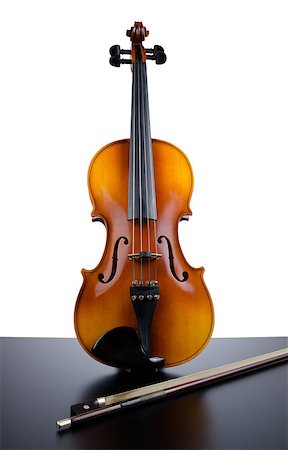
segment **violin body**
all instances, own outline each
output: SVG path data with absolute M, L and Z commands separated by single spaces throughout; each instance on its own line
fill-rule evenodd
M 127 31 L 132 43 L 131 50 L 121 50 L 118 44 L 110 48 L 110 64 L 117 67 L 123 64 L 130 64 L 132 71 L 131 133 L 129 139 L 114 142 L 104 147 L 94 156 L 89 167 L 88 180 L 89 193 L 93 207 L 91 220 L 103 222 L 106 228 L 107 236 L 104 253 L 98 266 L 92 270 L 82 269 L 83 282 L 75 307 L 75 328 L 78 340 L 90 356 L 106 364 L 119 368 L 141 370 L 157 369 L 181 364 L 193 358 L 205 348 L 212 334 L 214 317 L 212 301 L 203 279 L 203 267 L 195 269 L 188 264 L 180 247 L 178 235 L 178 225 L 180 220 L 188 218 L 192 214 L 189 205 L 193 188 L 193 175 L 191 166 L 185 154 L 175 146 L 167 142 L 151 138 L 146 61 L 150 58 L 160 65 L 165 63 L 166 56 L 162 47 L 156 44 L 153 49 L 144 49 L 142 42 L 149 33 L 141 22 L 135 22 L 134 27 Z M 121 59 L 122 54 L 131 55 L 131 59 Z
M 181 219 L 191 214 L 189 204 L 193 188 L 193 175 L 191 165 L 183 152 L 173 145 L 160 140 L 153 139 L 152 144 L 157 202 L 157 247 L 162 256 L 151 262 L 151 271 L 156 265 L 161 295 L 156 307 L 151 327 L 151 339 L 152 353 L 165 358 L 165 367 L 181 364 L 195 357 L 208 343 L 212 333 L 214 321 L 213 306 L 209 293 L 203 279 L 204 267 L 195 269 L 188 264 L 182 252 L 178 238 L 178 224 Z M 102 220 L 108 233 L 103 258 L 94 270 L 82 270 L 84 280 L 75 306 L 75 328 L 79 342 L 91 357 L 95 357 L 91 350 L 95 342 L 109 330 L 119 327 L 130 327 L 137 330 L 138 324 L 129 293 L 129 287 L 131 283 L 131 269 L 127 255 L 132 254 L 133 226 L 132 221 L 127 220 L 128 204 L 129 139 L 111 143 L 100 150 L 91 161 L 88 176 L 89 193 L 93 206 L 92 216 L 94 220 Z M 143 223 L 143 240 L 147 240 L 147 234 L 153 235 L 152 220 Z M 135 224 L 137 237 L 139 224 Z M 144 270 L 144 280 L 148 276 Z M 135 247 L 140 243 L 136 240 Z

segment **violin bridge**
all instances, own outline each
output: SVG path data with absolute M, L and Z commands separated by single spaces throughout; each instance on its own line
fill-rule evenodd
M 154 260 L 158 259 L 163 255 L 159 253 L 149 252 L 151 251 L 144 251 L 146 252 L 141 252 L 128 254 L 128 258 L 131 260 L 138 260 L 142 259 L 147 260 Z

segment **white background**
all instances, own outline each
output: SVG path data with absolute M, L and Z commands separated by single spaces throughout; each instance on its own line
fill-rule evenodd
M 191 205 L 194 212 L 190 222 L 180 225 L 182 249 L 192 266 L 206 266 L 205 279 L 214 301 L 216 315 L 215 336 L 278 336 L 287 334 L 287 298 L 288 294 L 287 239 L 287 144 L 288 66 L 287 62 L 288 26 L 288 5 L 286 1 L 136 1 L 10 0 L 1 2 L 0 28 L 1 100 L 1 311 L 1 336 L 74 336 L 73 309 L 82 280 L 80 268 L 94 268 L 102 255 L 105 238 L 103 226 L 90 222 L 91 207 L 86 182 L 86 173 L 91 159 L 98 149 L 109 142 L 129 136 L 131 76 L 129 66 L 114 68 L 108 64 L 108 49 L 113 43 L 129 49 L 125 31 L 137 20 L 141 20 L 151 32 L 145 46 L 163 45 L 167 54 L 167 63 L 161 67 L 149 62 L 148 69 L 152 136 L 174 143 L 186 152 L 194 169 L 195 187 Z

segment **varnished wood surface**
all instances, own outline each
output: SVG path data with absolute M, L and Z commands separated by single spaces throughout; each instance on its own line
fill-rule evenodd
M 153 140 L 153 151 L 157 204 L 157 240 L 162 234 L 169 239 L 173 251 L 175 271 L 180 280 L 184 271 L 188 272 L 188 281 L 178 282 L 171 273 L 167 244 L 164 240 L 156 247 L 152 220 L 149 224 L 152 251 L 157 250 L 163 256 L 157 261 L 151 262 L 151 279 L 157 268 L 157 279 L 159 283 L 161 296 L 156 308 L 152 326 L 152 349 L 154 355 L 165 357 L 166 366 L 173 366 L 184 362 L 196 356 L 207 344 L 211 336 L 214 322 L 213 305 L 208 291 L 203 279 L 204 268 L 192 268 L 185 259 L 179 244 L 178 235 L 178 224 L 181 217 L 191 213 L 189 204 L 193 188 L 193 176 L 191 167 L 184 153 L 176 147 L 164 141 Z M 91 270 L 83 269 L 83 284 L 78 297 L 75 309 L 75 327 L 78 339 L 85 350 L 92 356 L 91 349 L 95 341 L 103 334 L 115 327 L 126 326 L 137 328 L 136 319 L 129 293 L 132 277 L 132 266 L 127 254 L 132 253 L 132 221 L 127 221 L 128 194 L 129 140 L 122 140 L 108 145 L 99 151 L 93 159 L 89 169 L 88 180 L 90 197 L 93 205 L 92 217 L 98 216 L 104 220 L 107 231 L 107 240 L 103 256 L 97 267 Z M 129 242 L 127 246 L 122 239 L 119 244 L 116 276 L 107 284 L 99 282 L 98 275 L 102 272 L 106 281 L 111 273 L 113 252 L 116 240 L 123 235 Z M 143 245 L 148 245 L 148 224 L 143 220 Z M 138 224 L 135 223 L 135 252 L 140 249 Z M 136 277 L 139 280 L 139 263 L 135 263 Z M 149 275 L 144 271 L 144 280 Z

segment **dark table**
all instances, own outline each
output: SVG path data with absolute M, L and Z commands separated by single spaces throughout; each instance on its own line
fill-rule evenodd
M 98 363 L 86 354 L 75 339 L 33 338 L 2 338 L 1 347 L 2 449 L 185 449 L 225 449 L 234 450 L 257 449 L 284 450 L 288 448 L 287 429 L 287 364 L 273 367 L 176 397 L 155 402 L 82 424 L 70 430 L 56 432 L 55 421 L 70 416 L 70 405 L 131 388 L 188 374 L 287 347 L 287 338 L 246 338 L 212 339 L 206 349 L 194 360 L 181 366 L 163 370 L 153 376 L 139 377 Z

